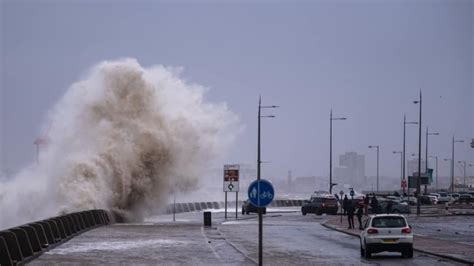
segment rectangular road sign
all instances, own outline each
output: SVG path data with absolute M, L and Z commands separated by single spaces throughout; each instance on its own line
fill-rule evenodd
M 238 192 L 239 190 L 239 174 L 240 166 L 238 165 L 224 165 L 224 178 L 223 191 L 226 192 Z

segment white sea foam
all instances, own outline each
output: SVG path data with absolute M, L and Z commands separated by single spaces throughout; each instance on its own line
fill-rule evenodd
M 11 180 L 0 185 L 0 229 L 62 213 L 97 208 L 108 209 L 135 217 L 146 212 L 151 204 L 164 203 L 172 191 L 186 191 L 192 189 L 208 163 L 218 156 L 233 140 L 238 123 L 238 117 L 230 112 L 225 104 L 212 104 L 203 99 L 207 89 L 201 86 L 189 83 L 180 78 L 180 69 L 161 67 L 142 68 L 134 58 L 115 61 L 103 62 L 94 67 L 85 79 L 72 85 L 48 115 L 48 144 L 43 148 L 39 164 L 28 167 Z

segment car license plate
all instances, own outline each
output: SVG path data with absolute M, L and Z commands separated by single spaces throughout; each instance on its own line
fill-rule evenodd
M 398 239 L 383 239 L 383 243 L 397 243 L 398 241 Z

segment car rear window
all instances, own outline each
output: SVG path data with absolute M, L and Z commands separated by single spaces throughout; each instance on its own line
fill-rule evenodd
M 406 227 L 406 223 L 404 218 L 402 217 L 392 217 L 388 216 L 390 217 L 375 217 L 372 221 L 372 227 L 383 228 L 389 228 L 402 227 Z

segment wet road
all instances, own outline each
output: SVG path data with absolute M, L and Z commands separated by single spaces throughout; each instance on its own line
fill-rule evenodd
M 224 221 L 222 213 L 217 212 L 213 213 L 213 228 L 202 228 L 202 213 L 196 212 L 177 215 L 178 220 L 174 223 L 169 215 L 154 217 L 147 223 L 114 225 L 100 228 L 87 232 L 44 254 L 31 264 L 36 265 L 61 264 L 110 264 L 213 265 L 255 265 L 257 260 L 257 222 L 256 215 L 242 216 Z M 359 239 L 326 228 L 320 225 L 325 217 L 312 215 L 303 216 L 296 212 L 269 212 L 264 219 L 264 265 L 359 265 L 363 264 L 386 265 L 457 265 L 453 262 L 416 252 L 413 259 L 404 259 L 397 253 L 382 253 L 369 260 L 361 259 L 359 251 Z

